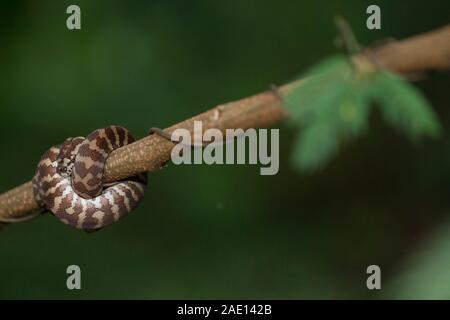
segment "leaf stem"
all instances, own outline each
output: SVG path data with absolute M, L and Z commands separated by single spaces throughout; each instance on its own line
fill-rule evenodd
M 354 55 L 359 53 L 361 49 L 361 47 L 358 42 L 348 22 L 342 16 L 338 15 L 334 17 L 334 21 L 339 32 L 345 48 L 348 54 L 350 55 Z

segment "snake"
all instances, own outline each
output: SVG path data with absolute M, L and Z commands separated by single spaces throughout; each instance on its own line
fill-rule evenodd
M 49 211 L 62 222 L 74 228 L 89 231 L 98 230 L 117 221 L 135 209 L 143 198 L 147 182 L 147 175 L 143 173 L 114 183 L 104 184 L 103 178 L 106 161 L 112 151 L 135 141 L 131 133 L 125 128 L 113 125 L 94 131 L 85 137 L 75 137 L 67 138 L 63 143 L 51 147 L 41 157 L 32 181 L 34 195 L 38 204 Z

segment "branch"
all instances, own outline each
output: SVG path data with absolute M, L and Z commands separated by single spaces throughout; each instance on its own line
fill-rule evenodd
M 355 62 L 368 65 L 372 64 L 374 59 L 385 68 L 397 73 L 406 74 L 420 73 L 430 70 L 441 70 L 450 69 L 450 24 L 440 29 L 409 38 L 402 41 L 389 43 L 383 46 L 370 50 L 370 56 L 361 54 L 354 57 Z M 198 120 L 203 122 L 203 129 L 214 128 L 220 129 L 224 134 L 226 129 L 237 128 L 246 129 L 250 128 L 267 127 L 283 120 L 288 115 L 277 96 L 271 90 L 256 95 L 236 101 L 219 105 L 201 114 L 167 128 L 166 131 L 171 132 L 178 128 L 183 128 L 193 131 L 193 123 Z M 173 143 L 155 135 L 151 135 L 121 148 L 114 150 L 110 155 L 107 161 L 105 171 L 105 182 L 112 182 L 132 176 L 142 172 L 159 170 L 170 160 Z M 31 182 L 28 182 L 0 195 L 0 221 L 11 222 L 26 220 L 35 216 L 39 208 L 34 198 Z M 283 85 L 279 89 L 279 93 L 285 96 L 298 82 Z

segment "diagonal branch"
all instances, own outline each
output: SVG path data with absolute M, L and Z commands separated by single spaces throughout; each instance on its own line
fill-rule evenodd
M 440 29 L 409 38 L 402 41 L 389 43 L 370 51 L 370 57 L 362 54 L 354 57 L 356 63 L 371 65 L 373 58 L 381 65 L 394 72 L 405 74 L 421 73 L 430 70 L 441 70 L 450 69 L 450 24 Z M 202 120 L 204 129 L 217 128 L 223 132 L 227 129 L 236 128 L 246 129 L 250 128 L 267 127 L 283 120 L 288 115 L 276 94 L 271 91 L 267 91 L 244 99 L 219 105 L 205 112 L 167 128 L 166 131 L 171 132 L 178 128 L 184 128 L 192 131 L 194 121 Z M 135 175 L 140 172 L 153 171 L 160 169 L 169 161 L 173 143 L 155 135 L 151 135 L 112 152 L 106 163 L 105 174 L 105 182 L 112 182 Z M 34 198 L 31 183 L 26 183 L 0 195 L 0 221 L 11 222 L 26 220 L 34 216 L 39 208 Z M 290 83 L 279 87 L 279 93 L 284 96 L 296 83 Z

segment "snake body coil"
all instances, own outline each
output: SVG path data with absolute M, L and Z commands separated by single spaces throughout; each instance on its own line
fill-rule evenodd
M 60 145 L 53 146 L 42 156 L 33 179 L 33 191 L 38 203 L 50 211 L 63 222 L 78 229 L 94 230 L 99 229 L 116 221 L 137 207 L 144 194 L 146 183 L 146 175 L 144 174 L 130 178 L 126 180 L 107 185 L 103 185 L 103 173 L 107 157 L 114 150 L 134 141 L 133 137 L 125 128 L 117 126 L 110 126 L 95 131 L 86 137 L 68 138 Z

